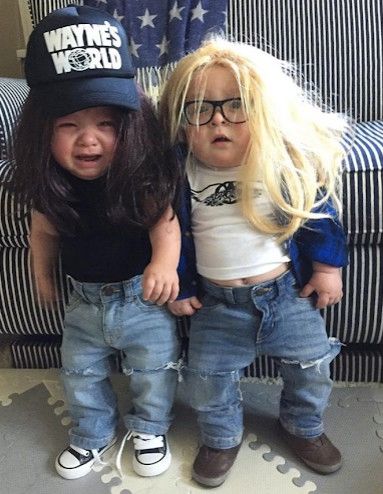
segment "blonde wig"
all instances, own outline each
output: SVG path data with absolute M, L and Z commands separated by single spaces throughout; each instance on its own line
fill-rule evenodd
M 160 103 L 160 115 L 171 145 L 183 138 L 186 124 L 183 114 L 183 108 L 190 85 L 197 75 L 200 81 L 207 80 L 202 77 L 205 70 L 218 65 L 231 71 L 238 83 L 240 94 L 247 116 L 247 122 L 251 138 L 248 148 L 245 152 L 240 183 L 241 205 L 244 215 L 256 229 L 264 233 L 273 235 L 281 241 L 289 237 L 310 218 L 321 218 L 326 215 L 312 212 L 330 198 L 340 213 L 339 191 L 342 161 L 346 152 L 341 142 L 342 136 L 348 127 L 347 120 L 342 116 L 325 109 L 313 92 L 303 90 L 297 81 L 291 65 L 278 59 L 251 45 L 228 41 L 221 38 L 208 39 L 199 49 L 180 60 L 164 87 Z M 254 209 L 254 185 L 255 181 L 261 181 L 274 207 L 275 216 L 264 216 Z M 203 99 L 204 89 L 202 82 L 197 99 Z M 194 149 L 189 149 L 189 161 Z

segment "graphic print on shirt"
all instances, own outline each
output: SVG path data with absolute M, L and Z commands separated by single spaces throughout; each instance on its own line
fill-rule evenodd
M 192 200 L 198 202 L 203 203 L 208 206 L 221 206 L 225 204 L 234 204 L 238 201 L 238 197 L 236 185 L 236 181 L 228 181 L 221 183 L 217 183 L 211 184 L 201 190 L 195 190 L 191 189 L 191 194 Z
M 197 202 L 203 203 L 207 206 L 221 206 L 225 204 L 234 204 L 238 202 L 239 196 L 237 189 L 237 181 L 227 181 L 222 183 L 217 183 L 211 184 L 200 190 L 191 189 L 191 199 Z M 254 198 L 262 196 L 262 192 L 256 188 L 254 190 Z

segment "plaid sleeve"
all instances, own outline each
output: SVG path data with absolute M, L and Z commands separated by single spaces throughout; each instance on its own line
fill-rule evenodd
M 330 199 L 312 212 L 327 214 L 329 217 L 308 220 L 303 227 L 299 229 L 293 237 L 298 249 L 299 253 L 311 262 L 315 261 L 338 267 L 346 266 L 348 263 L 348 251 L 346 241 L 346 236 L 343 227 L 340 222 L 338 215 Z
M 177 300 L 188 298 L 196 295 L 197 291 L 197 277 L 195 251 L 193 238 L 191 230 L 191 216 L 190 189 L 185 178 L 185 186 L 181 198 L 181 203 L 179 211 L 179 219 L 181 227 L 181 250 L 180 259 L 178 267 L 178 272 L 180 283 L 180 291 Z
M 317 220 L 310 220 L 295 234 L 294 239 L 298 249 L 299 253 L 312 262 L 315 261 L 338 267 L 342 267 L 348 265 L 348 252 L 345 234 L 342 226 L 338 220 L 334 218 L 325 218 Z

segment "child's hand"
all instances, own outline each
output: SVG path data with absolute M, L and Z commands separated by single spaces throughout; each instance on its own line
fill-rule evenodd
M 192 297 L 181 300 L 177 300 L 173 302 L 168 302 L 167 306 L 171 313 L 176 316 L 189 316 L 193 315 L 196 311 L 202 307 L 201 302 L 197 299 L 198 298 L 194 296 Z
M 144 300 L 149 300 L 156 303 L 158 305 L 162 305 L 167 302 L 173 302 L 178 295 L 179 289 L 179 282 L 176 270 L 171 270 L 165 266 L 153 263 L 149 263 L 145 270 L 144 270 L 142 283 L 143 289 L 143 296 Z
M 315 291 L 317 295 L 317 299 L 316 308 L 321 309 L 325 308 L 326 306 L 335 304 L 339 302 L 343 296 L 342 285 L 342 280 L 339 268 L 316 262 L 314 262 L 313 267 L 314 271 L 312 276 L 308 283 L 303 288 L 300 293 L 300 297 L 308 297 Z

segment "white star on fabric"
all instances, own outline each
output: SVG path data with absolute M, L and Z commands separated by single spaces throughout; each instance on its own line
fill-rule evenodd
M 181 13 L 185 8 L 186 7 L 178 7 L 178 1 L 175 1 L 175 2 L 172 8 L 169 12 L 169 16 L 170 16 L 169 22 L 170 22 L 174 19 L 177 19 L 182 20 Z
M 156 47 L 160 49 L 160 52 L 159 57 L 168 52 L 168 46 L 170 42 L 171 41 L 168 41 L 165 35 L 164 35 L 162 39 L 161 44 L 156 44 Z
M 144 16 L 136 16 L 142 21 L 141 28 L 141 29 L 146 26 L 153 27 L 154 29 L 153 19 L 154 19 L 158 16 L 156 15 L 150 15 L 148 8 L 147 10 L 146 8 Z
M 115 9 L 113 13 L 113 17 L 120 22 L 121 22 L 121 20 L 126 16 L 120 16 L 118 13 L 117 9 Z
M 137 58 L 139 58 L 138 51 L 138 49 L 143 45 L 141 44 L 136 44 L 133 39 L 134 38 L 130 38 L 129 49 L 130 53 Z
M 225 17 L 225 20 L 223 26 L 227 34 L 228 30 L 228 14 L 227 10 L 224 11 L 222 11 L 222 13 Z
M 196 7 L 197 8 L 192 9 L 192 16 L 191 21 L 195 20 L 196 19 L 201 20 L 199 21 L 204 22 L 203 16 L 209 11 L 202 8 L 202 3 L 200 0 L 199 2 Z
M 108 0 L 97 0 L 97 5 L 98 7 L 101 3 L 105 3 L 103 4 L 107 5 Z

